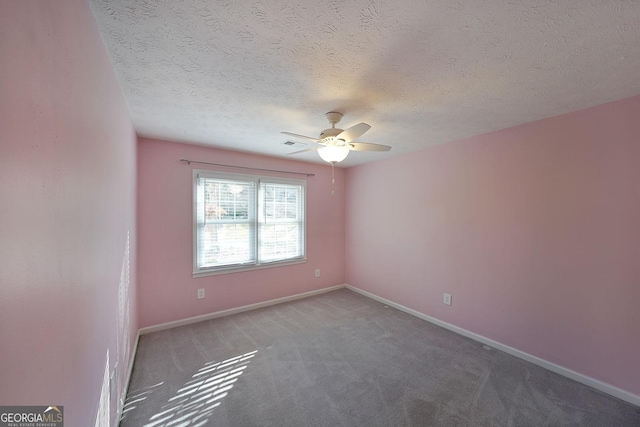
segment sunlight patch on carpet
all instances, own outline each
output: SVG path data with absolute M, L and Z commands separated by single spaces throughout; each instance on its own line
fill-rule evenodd
M 234 384 L 242 374 L 257 351 L 257 350 L 219 362 L 212 361 L 207 363 L 194 374 L 191 379 L 177 391 L 175 396 L 171 397 L 158 413 L 152 416 L 144 427 L 198 427 L 205 425 L 216 407 L 220 405 L 222 399 L 228 395 Z

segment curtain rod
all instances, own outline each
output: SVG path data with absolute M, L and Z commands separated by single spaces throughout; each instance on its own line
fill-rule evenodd
M 233 168 L 249 170 L 261 171 L 266 172 L 273 172 L 291 174 L 300 175 L 304 175 L 308 177 L 312 177 L 316 175 L 311 173 L 296 172 L 277 170 L 248 167 L 239 166 L 223 164 L 214 163 L 206 162 L 196 161 L 185 159 L 180 159 L 180 162 L 183 162 L 187 164 L 195 163 L 198 164 L 202 164 L 218 166 Z

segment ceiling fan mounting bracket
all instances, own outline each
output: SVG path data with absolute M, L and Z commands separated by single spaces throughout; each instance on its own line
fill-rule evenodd
M 335 127 L 335 123 L 336 125 L 340 121 L 343 116 L 343 114 L 338 112 L 329 112 L 325 114 L 327 119 L 332 125 L 332 127 Z
M 332 111 L 325 114 L 325 115 L 332 127 L 324 130 L 320 134 L 320 140 L 322 140 L 326 143 L 333 145 L 343 145 L 345 141 L 341 139 L 334 138 L 344 131 L 334 126 L 342 119 L 343 115 L 342 113 Z

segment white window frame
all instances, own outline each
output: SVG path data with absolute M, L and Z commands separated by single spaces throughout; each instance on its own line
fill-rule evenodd
M 192 192 L 193 228 L 192 232 L 193 250 L 193 270 L 192 274 L 194 278 L 215 275 L 225 274 L 298 264 L 307 262 L 307 195 L 306 180 L 247 174 L 241 174 L 208 170 L 193 169 Z M 255 183 L 255 199 L 253 203 L 254 211 L 251 216 L 255 222 L 255 231 L 253 241 L 253 249 L 256 255 L 256 261 L 252 263 L 215 267 L 199 268 L 198 263 L 198 180 L 200 176 L 207 178 L 243 181 L 251 181 Z M 275 261 L 261 262 L 259 252 L 259 242 L 260 226 L 258 217 L 263 202 L 260 196 L 260 183 L 267 183 L 302 186 L 303 216 L 302 255 L 298 257 Z

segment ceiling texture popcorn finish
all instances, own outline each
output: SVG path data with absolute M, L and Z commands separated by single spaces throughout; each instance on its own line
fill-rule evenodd
M 139 135 L 282 157 L 297 149 L 282 144 L 287 138 L 279 133 L 284 130 L 312 136 L 325 125 L 324 112 L 342 111 L 344 129 L 363 121 L 372 126 L 364 141 L 394 147 L 389 153 L 357 153 L 347 158 L 340 166 L 352 166 L 640 94 L 640 1 L 628 0 L 506 1 L 405 0 L 389 1 L 308 1 L 264 0 L 256 2 L 195 0 L 183 1 L 89 0 Z M 299 160 L 323 162 L 314 151 L 294 157 Z

